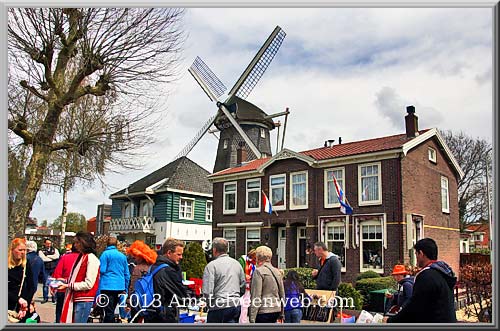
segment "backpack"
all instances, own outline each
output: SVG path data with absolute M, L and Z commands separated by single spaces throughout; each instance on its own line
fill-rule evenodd
M 141 315 L 144 316 L 148 315 L 148 311 L 145 309 L 155 310 L 160 307 L 154 305 L 155 298 L 154 295 L 154 288 L 153 279 L 155 274 L 162 269 L 169 266 L 168 264 L 164 263 L 159 265 L 159 266 L 151 272 L 151 265 L 147 272 L 136 281 L 134 285 L 134 291 L 131 295 L 130 300 L 131 305 L 139 310 L 142 310 Z

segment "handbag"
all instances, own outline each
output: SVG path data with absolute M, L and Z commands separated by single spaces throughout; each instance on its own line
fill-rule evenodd
M 284 323 L 283 308 L 283 299 L 285 298 L 282 298 L 279 290 L 279 283 L 276 276 L 275 275 L 271 269 L 266 264 L 266 268 L 270 271 L 274 278 L 276 282 L 278 289 L 278 293 L 280 296 L 280 304 L 281 308 L 280 315 L 278 318 L 276 323 L 282 324 Z
M 17 302 L 14 310 L 8 310 L 8 322 L 11 323 L 19 323 L 20 319 L 19 320 L 18 315 L 17 308 L 18 304 L 19 303 Z M 26 265 L 23 269 L 23 275 L 21 283 L 19 292 L 17 298 L 18 296 L 18 301 L 19 301 L 23 287 L 26 274 Z

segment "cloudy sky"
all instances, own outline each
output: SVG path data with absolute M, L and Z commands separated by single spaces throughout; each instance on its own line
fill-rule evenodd
M 80 212 L 88 218 L 96 215 L 97 204 L 110 202 L 109 195 L 170 162 L 216 110 L 187 70 L 196 56 L 200 56 L 230 89 L 277 24 L 288 34 L 274 60 L 247 100 L 257 105 L 269 114 L 283 111 L 288 107 L 291 113 L 288 120 L 285 147 L 297 151 L 321 147 L 325 140 L 342 138 L 345 143 L 358 140 L 403 133 L 406 105 L 415 105 L 421 129 L 434 127 L 445 130 L 462 131 L 471 136 L 492 141 L 492 9 L 483 8 L 352 8 L 303 8 L 255 9 L 193 8 L 187 10 L 184 21 L 187 37 L 178 80 L 167 87 L 170 93 L 164 108 L 160 109 L 164 119 L 161 129 L 157 131 L 158 143 L 147 147 L 148 156 L 139 160 L 145 165 L 141 169 L 105 176 L 106 188 L 96 184 L 89 188 L 78 188 L 69 194 L 69 211 Z M 217 138 L 207 134 L 187 156 L 211 172 L 214 166 Z M 53 220 L 60 214 L 62 195 L 40 193 L 32 213 L 39 220 Z M 274 129 L 272 143 L 275 152 L 276 133 Z

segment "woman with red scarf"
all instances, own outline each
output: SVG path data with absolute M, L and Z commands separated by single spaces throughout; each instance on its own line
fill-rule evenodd
M 80 231 L 76 235 L 73 244 L 79 254 L 74 264 L 70 275 L 66 283 L 59 286 L 58 290 L 65 289 L 66 291 L 60 323 L 86 323 L 88 318 L 97 292 L 99 281 L 99 273 L 100 263 L 95 254 L 96 243 L 93 236 L 87 232 Z

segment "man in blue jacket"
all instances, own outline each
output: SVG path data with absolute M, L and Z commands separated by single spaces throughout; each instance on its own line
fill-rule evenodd
M 126 256 L 117 249 L 117 237 L 109 237 L 106 248 L 100 257 L 100 282 L 99 286 L 100 292 L 100 296 L 98 303 L 103 307 L 104 315 L 103 323 L 115 323 L 114 312 L 121 296 L 127 295 L 130 280 L 130 276 L 128 264 Z
M 32 278 L 34 289 L 37 289 L 38 283 L 40 281 L 44 281 L 45 267 L 43 260 L 39 256 L 37 252 L 38 251 L 37 247 L 37 243 L 34 241 L 27 241 L 26 243 L 27 253 L 26 257 L 29 264 L 30 263 L 33 278 Z

